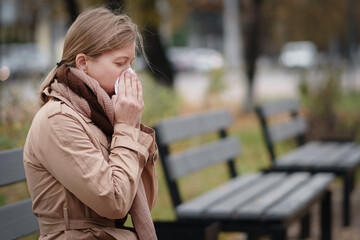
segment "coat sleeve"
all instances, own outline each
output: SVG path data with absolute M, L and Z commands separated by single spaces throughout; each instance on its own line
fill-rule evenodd
M 154 207 L 158 194 L 158 185 L 156 171 L 155 164 L 158 158 L 158 150 L 155 139 L 155 131 L 152 129 L 142 124 L 141 125 L 141 131 L 142 131 L 151 135 L 154 140 L 153 141 L 149 148 L 149 157 L 142 174 L 142 178 L 144 185 L 147 198 L 150 210 Z
M 65 114 L 54 114 L 41 124 L 42 127 L 41 142 L 47 143 L 38 147 L 38 157 L 44 166 L 62 185 L 76 196 L 80 200 L 96 212 L 101 216 L 111 219 L 123 218 L 128 213 L 137 190 L 138 183 L 144 168 L 148 164 L 149 150 L 154 141 L 153 137 L 149 134 L 125 124 L 121 124 L 115 125 L 111 146 L 111 153 L 109 157 L 109 163 L 104 159 L 101 150 L 97 149 L 84 128 L 76 118 Z

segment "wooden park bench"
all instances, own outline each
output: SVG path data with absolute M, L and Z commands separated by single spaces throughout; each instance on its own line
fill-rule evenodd
M 263 235 L 268 235 L 275 240 L 287 239 L 287 228 L 295 222 L 301 222 L 302 228 L 301 237 L 309 237 L 309 223 L 310 209 L 316 204 L 321 204 L 321 239 L 331 239 L 331 193 L 327 188 L 334 178 L 333 174 L 285 173 L 270 173 L 264 172 L 252 173 L 239 176 L 236 173 L 234 158 L 238 157 L 241 152 L 240 144 L 236 138 L 227 135 L 226 130 L 232 123 L 232 118 L 228 110 L 220 110 L 191 115 L 165 119 L 159 122 L 156 127 L 156 136 L 161 160 L 177 219 L 175 223 L 181 226 L 181 224 L 218 222 L 220 226 L 220 231 L 243 232 L 248 234 L 248 239 L 256 239 Z M 230 179 L 221 185 L 207 192 L 187 201 L 183 201 L 178 184 L 180 179 L 195 171 L 201 171 L 211 165 L 222 163 L 229 168 Z M 217 139 L 208 143 L 201 144 L 179 152 L 174 153 L 170 151 L 173 143 L 196 136 L 213 132 L 219 135 Z M 183 239 L 175 234 L 170 234 L 162 239 Z M 197 183 L 207 184 L 208 179 L 197 179 Z M 181 188 L 182 192 L 187 189 Z
M 0 239 L 5 240 L 15 239 L 29 235 L 32 233 L 39 231 L 38 219 L 33 215 L 32 208 L 32 202 L 30 198 L 27 199 L 3 206 L 0 206 Z M 26 181 L 26 179 L 23 162 L 23 149 L 21 148 L 9 150 L 0 151 L 0 187 L 11 185 L 19 182 Z
M 294 100 L 283 100 L 281 101 L 269 102 L 256 107 L 256 111 L 261 124 L 265 141 L 272 163 L 271 171 L 287 172 L 306 171 L 313 173 L 319 173 L 323 172 L 335 174 L 343 179 L 344 186 L 343 189 L 343 226 L 350 226 L 350 216 L 351 210 L 350 197 L 354 187 L 355 173 L 360 163 L 360 145 L 350 142 L 335 142 L 315 141 L 305 143 L 305 134 L 307 130 L 305 119 L 299 113 L 300 105 L 298 101 Z M 289 139 L 296 139 L 299 146 L 293 150 L 283 155 L 279 156 L 275 153 L 275 144 L 281 141 L 291 140 Z M 281 116 L 285 114 L 289 116 Z M 280 116 L 282 120 L 279 120 Z

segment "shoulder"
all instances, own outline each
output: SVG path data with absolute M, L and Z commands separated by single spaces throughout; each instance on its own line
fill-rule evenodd
M 34 118 L 33 123 L 40 122 L 43 124 L 45 124 L 50 121 L 50 122 L 54 120 L 59 119 L 69 118 L 81 125 L 90 123 L 91 121 L 92 120 L 83 116 L 77 112 L 71 107 L 69 106 L 65 103 L 61 101 L 53 100 L 51 100 L 45 104 L 37 113 Z
M 50 100 L 38 111 L 33 120 L 32 125 L 29 132 L 29 135 L 34 135 L 42 139 L 50 137 L 50 135 L 55 135 L 61 139 L 61 135 L 62 136 L 68 135 L 69 132 L 86 132 L 88 124 L 77 112 L 66 104 L 60 101 Z
M 76 113 L 60 101 L 50 100 L 43 106 L 39 110 L 34 117 L 26 139 L 24 151 L 26 155 L 30 156 L 33 155 L 40 156 L 40 152 L 41 152 L 48 148 L 50 144 L 63 145 L 68 145 L 69 139 L 69 131 L 83 131 L 82 125 L 80 121 L 81 117 L 76 117 Z

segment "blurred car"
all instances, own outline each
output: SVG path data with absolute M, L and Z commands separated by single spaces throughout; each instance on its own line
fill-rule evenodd
M 222 68 L 224 65 L 224 61 L 223 57 L 220 52 L 214 49 L 204 48 L 177 47 L 170 47 L 167 51 L 167 55 L 169 60 L 176 71 L 195 71 L 204 72 L 216 69 Z
M 279 59 L 281 64 L 286 67 L 291 68 L 308 68 L 316 65 L 318 61 L 318 53 L 315 44 L 309 41 L 300 41 L 296 42 L 289 42 L 284 45 L 281 51 Z
M 27 43 L 23 44 L 9 44 L 0 46 L 1 50 L 1 56 L 0 61 L 1 65 L 9 67 L 11 75 L 15 74 L 16 75 L 23 74 L 40 73 L 44 73 L 48 71 L 49 65 L 49 55 L 41 51 L 37 44 L 31 43 Z

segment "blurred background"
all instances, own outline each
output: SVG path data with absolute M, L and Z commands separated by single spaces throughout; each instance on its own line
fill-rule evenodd
M 151 126 L 164 117 L 191 111 L 215 107 L 225 107 L 232 108 L 236 115 L 251 114 L 255 104 L 265 100 L 290 97 L 301 99 L 312 126 L 324 120 L 312 135 L 329 134 L 328 128 L 336 129 L 331 134 L 340 134 L 342 138 L 357 138 L 357 93 L 360 86 L 360 53 L 358 33 L 360 28 L 359 19 L 360 4 L 355 0 L 323 0 L 319 1 L 303 0 L 140 0 L 82 0 L 0 0 L 0 120 L 6 131 L 13 132 L 9 126 L 18 122 L 21 117 L 31 116 L 37 107 L 37 90 L 44 76 L 61 58 L 63 41 L 67 30 L 71 24 L 81 12 L 89 8 L 104 6 L 128 14 L 140 28 L 145 42 L 145 49 L 150 65 L 145 64 L 143 56 L 138 56 L 134 67 L 142 76 L 146 91 L 145 101 L 148 106 L 144 114 L 144 122 Z M 23 135 L 15 134 L 20 139 L 5 139 L 4 135 L 0 135 L 0 146 L 12 146 L 18 144 Z M 338 118 L 342 118 L 341 123 L 337 124 Z M 23 124 L 14 124 L 20 128 Z M 343 114 L 346 109 L 350 114 Z
M 356 0 L 181 0 L 0 0 L 0 150 L 23 146 L 32 119 L 38 108 L 38 90 L 43 77 L 61 58 L 63 41 L 68 28 L 80 13 L 89 8 L 103 6 L 126 13 L 139 26 L 145 42 L 145 51 L 150 63 L 146 65 L 142 55 L 137 57 L 134 67 L 140 76 L 145 91 L 144 95 L 146 107 L 143 116 L 143 123 L 152 126 L 162 118 L 215 108 L 230 108 L 236 119 L 232 133 L 240 136 L 245 150 L 244 158 L 240 160 L 240 172 L 255 171 L 269 164 L 258 123 L 252 111 L 258 102 L 286 98 L 300 98 L 309 126 L 308 139 L 360 140 L 360 47 L 360 3 Z M 158 203 L 152 214 L 155 219 L 170 219 L 174 218 L 161 170 L 159 170 L 160 190 Z M 0 190 L 0 204 L 12 201 L 5 190 Z M 18 195 L 26 195 L 22 189 Z

